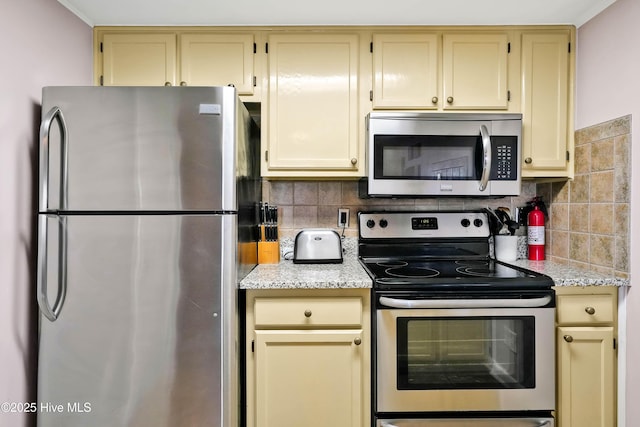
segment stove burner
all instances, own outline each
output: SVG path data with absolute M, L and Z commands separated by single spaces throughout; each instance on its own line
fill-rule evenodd
M 384 273 L 394 277 L 413 278 L 429 278 L 438 276 L 440 274 L 439 271 L 430 268 L 424 267 L 416 267 L 405 266 L 401 267 L 397 267 L 387 268 Z
M 488 267 L 484 267 L 482 265 L 478 266 L 470 266 L 468 267 L 464 266 L 456 268 L 456 271 L 461 274 L 464 274 L 472 276 L 483 277 L 493 277 L 495 272 Z
M 396 260 L 391 260 L 387 261 L 379 262 L 376 264 L 382 267 L 389 267 L 394 268 L 403 267 L 408 265 L 408 262 L 404 261 Z

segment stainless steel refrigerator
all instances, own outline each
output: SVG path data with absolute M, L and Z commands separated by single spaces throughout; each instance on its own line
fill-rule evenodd
M 233 87 L 47 87 L 43 89 L 40 149 L 37 298 L 40 310 L 38 372 L 38 427 L 188 426 L 237 427 L 239 417 L 239 342 L 238 283 L 257 261 L 255 236 L 259 195 L 259 130 Z

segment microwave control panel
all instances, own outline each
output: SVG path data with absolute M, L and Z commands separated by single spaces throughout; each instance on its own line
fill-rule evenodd
M 492 163 L 490 177 L 491 180 L 517 180 L 518 166 L 517 162 L 519 157 L 516 142 L 513 138 L 503 137 L 492 137 Z

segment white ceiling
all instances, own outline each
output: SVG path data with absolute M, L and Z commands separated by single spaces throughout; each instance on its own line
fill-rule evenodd
M 579 27 L 616 0 L 299 0 L 57 0 L 91 26 L 104 25 L 329 25 L 518 25 L 541 24 L 572 24 Z

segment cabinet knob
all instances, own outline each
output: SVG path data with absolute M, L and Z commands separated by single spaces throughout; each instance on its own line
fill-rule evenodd
M 585 310 L 586 313 L 590 315 L 596 314 L 595 313 L 595 308 L 593 307 L 586 307 Z
M 436 96 L 432 97 L 432 100 L 431 100 L 433 104 L 437 104 L 438 102 L 438 97 L 434 97 Z
M 452 104 L 454 100 L 453 97 L 449 96 L 451 97 L 447 97 L 447 103 Z
M 357 164 L 357 160 L 356 158 L 352 158 L 350 161 L 352 165 L 356 165 Z
M 164 86 L 172 86 L 172 83 L 167 81 L 167 82 L 164 83 Z
M 180 86 L 187 86 L 187 83 L 185 81 L 181 81 L 180 84 Z
M 354 340 L 354 344 L 356 345 L 360 345 L 362 341 L 361 342 L 361 338 L 357 337 L 359 338 L 355 338 Z
M 564 335 L 563 338 L 566 342 L 571 343 L 573 341 L 573 337 L 570 335 Z
M 307 317 L 308 318 L 312 316 L 312 311 L 307 309 L 307 311 L 306 309 L 304 313 L 305 317 Z
M 526 158 L 525 158 L 524 162 L 527 164 L 531 164 L 532 162 L 532 158 L 528 157 Z

